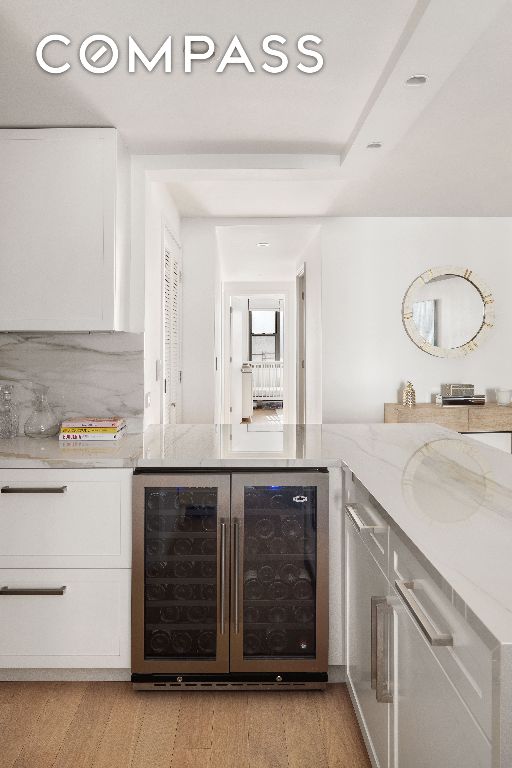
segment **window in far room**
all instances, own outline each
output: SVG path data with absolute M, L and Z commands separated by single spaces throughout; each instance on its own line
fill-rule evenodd
M 249 361 L 258 362 L 280 360 L 280 333 L 279 312 L 272 310 L 250 310 L 249 315 Z

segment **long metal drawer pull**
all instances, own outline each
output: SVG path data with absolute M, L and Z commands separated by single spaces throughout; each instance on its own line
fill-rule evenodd
M 399 580 L 395 580 L 395 587 L 401 596 L 408 608 L 412 616 L 431 646 L 453 646 L 453 636 L 450 634 L 439 633 L 427 615 L 426 615 L 413 592 L 414 588 L 414 581 Z
M 0 589 L 0 596 L 63 596 L 66 590 L 66 586 L 54 588 L 22 588 L 3 586 Z
M 225 631 L 225 578 L 226 556 L 226 524 L 223 520 L 220 524 L 221 539 L 220 540 L 220 610 L 221 614 L 220 631 L 221 635 L 223 635 Z
M 346 504 L 345 508 L 351 520 L 355 526 L 359 533 L 364 530 L 374 530 L 380 527 L 376 524 L 366 524 L 362 521 L 357 512 L 356 505 L 350 504 Z
M 0 488 L 0 493 L 5 494 L 25 494 L 29 493 L 40 494 L 62 494 L 66 492 L 68 486 L 64 485 L 63 486 L 51 487 L 20 487 L 4 486 Z
M 234 615 L 234 626 L 235 634 L 239 634 L 239 570 L 240 560 L 239 551 L 240 547 L 239 524 L 236 520 L 234 523 Z
M 387 597 L 373 596 L 371 598 L 371 688 L 376 690 L 377 686 L 377 607 L 378 605 L 387 601 Z
M 376 698 L 378 703 L 382 703 L 389 704 L 393 703 L 393 696 L 387 673 L 389 665 L 389 627 L 386 633 L 386 621 L 390 611 L 387 600 L 379 602 L 376 606 Z

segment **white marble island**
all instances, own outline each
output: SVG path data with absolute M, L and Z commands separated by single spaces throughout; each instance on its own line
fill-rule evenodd
M 363 516 L 368 509 L 373 519 L 363 519 L 362 545 L 377 571 L 386 598 L 398 618 L 398 634 L 408 607 L 395 587 L 398 581 L 413 585 L 419 598 L 432 598 L 431 624 L 441 637 L 452 637 L 452 645 L 431 650 L 441 669 L 479 737 L 473 751 L 478 762 L 462 762 L 459 754 L 442 766 L 507 766 L 512 764 L 510 713 L 512 709 L 512 569 L 509 564 L 512 545 L 512 457 L 441 427 L 421 424 L 377 425 L 312 425 L 263 431 L 246 425 L 181 425 L 149 428 L 143 435 L 128 436 L 116 446 L 61 447 L 56 440 L 28 440 L 0 441 L 0 470 L 3 485 L 25 478 L 46 478 L 49 483 L 99 482 L 116 478 L 103 473 L 119 473 L 119 491 L 112 485 L 109 491 L 124 499 L 124 531 L 129 517 L 128 491 L 133 470 L 208 470 L 264 468 L 272 469 L 329 468 L 331 479 L 330 541 L 331 664 L 348 666 L 350 680 L 350 641 L 356 630 L 350 608 L 351 561 L 345 571 L 345 556 L 355 529 L 348 523 L 343 527 L 341 480 L 344 476 L 344 502 L 360 504 Z M 379 704 L 378 713 L 385 711 L 389 729 L 395 715 L 404 723 L 407 714 L 401 709 L 404 692 L 422 682 L 397 679 L 393 706 Z M 109 580 L 129 578 L 129 539 L 125 537 L 124 550 L 114 556 L 107 553 L 101 562 L 115 571 L 105 572 Z M 93 657 L 80 666 L 117 667 L 121 676 L 130 664 L 126 642 L 117 658 Z M 47 568 L 53 563 L 51 551 L 46 560 L 29 552 L 12 564 L 6 551 L 2 567 Z M 98 553 L 73 553 L 61 567 L 98 567 Z M 473 732 L 466 734 L 453 711 L 451 733 L 460 733 L 462 742 L 472 745 Z M 128 604 L 119 610 L 126 620 L 117 630 L 119 637 L 129 632 Z M 398 654 L 420 642 L 417 637 L 400 641 Z M 347 593 L 347 622 L 343 631 L 341 617 Z M 368 701 L 375 699 L 368 672 Z M 396 764 L 409 768 L 413 765 L 403 756 Z M 408 669 L 416 670 L 416 657 L 409 657 Z M 406 726 L 394 728 L 396 733 L 407 733 Z M 371 741 L 373 727 L 364 726 Z M 370 610 L 365 607 L 361 616 L 368 619 Z M 374 765 L 383 765 L 376 751 Z M 55 665 L 47 659 L 40 667 Z M 4 667 L 15 666 L 13 657 Z

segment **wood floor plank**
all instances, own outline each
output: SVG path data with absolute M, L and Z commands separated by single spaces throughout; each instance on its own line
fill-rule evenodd
M 346 685 L 337 684 L 328 686 L 324 697 L 318 701 L 318 709 L 320 726 L 326 748 L 329 768 L 371 768 L 371 766 L 359 728 Z
M 2 682 L 0 685 L 0 729 L 5 718 L 8 716 L 11 704 L 18 689 L 18 684 L 13 682 Z
M 167 768 L 171 765 L 182 696 L 180 693 L 152 692 L 140 693 L 142 704 L 142 714 L 140 727 L 132 761 L 130 768 Z
M 0 755 L 0 768 L 12 768 L 30 737 L 31 733 L 43 711 L 52 689 L 53 683 L 18 683 L 15 693 L 6 706 L 0 733 L 1 750 Z
M 128 768 L 132 762 L 139 733 L 142 722 L 142 715 L 144 695 L 133 691 L 129 683 L 117 683 L 119 690 L 112 707 L 107 725 L 93 761 L 92 768 Z
M 175 744 L 175 749 L 210 749 L 212 744 L 212 727 L 216 694 L 212 692 L 205 692 L 194 691 L 182 694 Z
M 65 740 L 58 754 L 53 768 L 91 768 L 94 762 L 96 753 L 103 737 L 118 689 L 116 689 L 116 683 L 98 682 L 88 683 L 88 684 L 68 730 Z
M 24 744 L 23 748 L 14 764 L 14 768 L 52 768 L 53 764 L 66 737 L 67 732 L 79 706 L 87 687 L 87 683 L 75 683 L 71 685 L 64 683 L 53 683 L 50 690 L 49 695 L 39 718 Z
M 277 692 L 251 693 L 248 697 L 247 720 L 248 742 L 248 757 L 247 764 L 249 768 L 288 768 L 287 750 L 284 735 L 284 720 L 281 694 Z
M 321 691 L 305 691 L 290 694 L 285 692 L 281 693 L 285 728 L 285 734 L 289 768 L 328 768 L 326 748 L 320 731 L 317 704 L 317 699 L 325 694 Z
M 4 719 L 0 724 L 0 768 L 371 768 L 346 686 L 329 686 L 325 692 L 134 692 L 129 683 L 0 683 L 0 717 L 3 711 Z
M 172 766 L 179 766 L 179 768 L 210 768 L 211 764 L 211 749 L 185 749 L 179 748 L 174 751 Z
M 248 765 L 247 750 L 248 744 L 247 708 L 248 694 L 241 692 L 219 692 L 212 695 L 213 706 L 212 743 L 210 768 L 240 768 Z

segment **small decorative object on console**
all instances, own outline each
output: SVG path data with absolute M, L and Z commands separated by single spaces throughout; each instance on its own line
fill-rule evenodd
M 405 386 L 402 393 L 402 405 L 409 407 L 413 407 L 416 403 L 416 395 L 414 387 L 410 381 L 408 381 Z
M 467 384 L 448 383 L 444 384 L 441 384 L 441 397 L 464 397 L 468 398 L 474 396 L 474 391 L 475 389 L 473 384 Z
M 445 384 L 441 384 L 441 393 L 436 396 L 436 404 L 441 406 L 445 405 L 485 405 L 486 399 L 485 395 L 475 394 L 475 389 L 473 384 L 466 384 L 449 383 Z
M 512 389 L 496 388 L 496 400 L 497 404 L 502 406 L 506 406 L 510 405 L 512 397 Z

